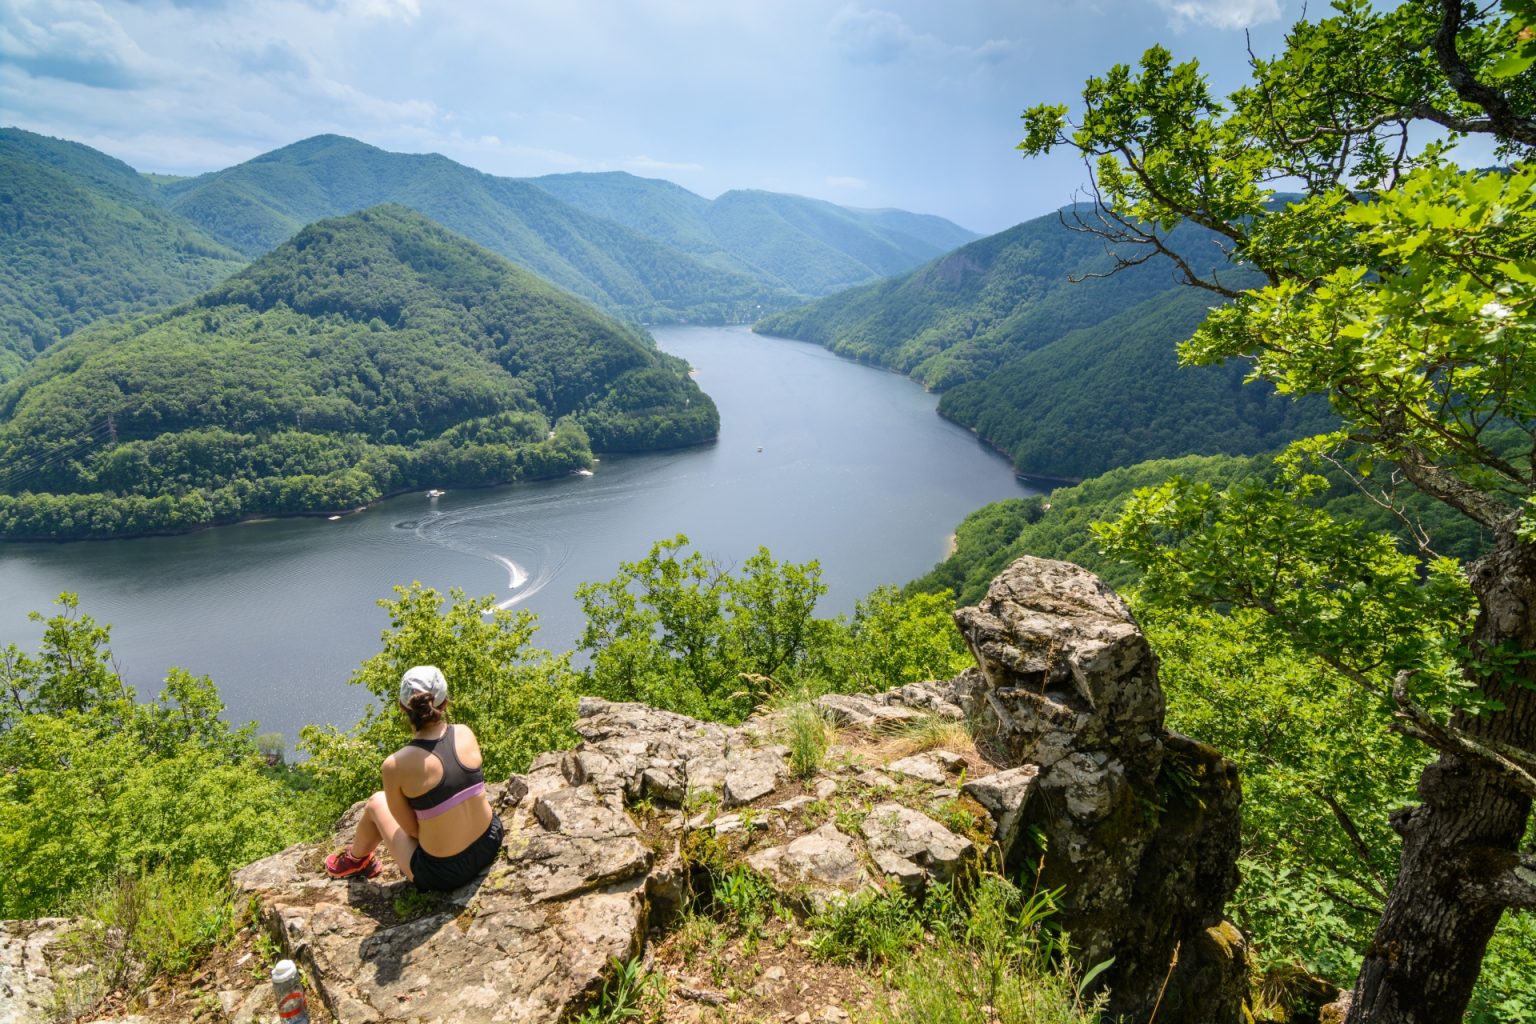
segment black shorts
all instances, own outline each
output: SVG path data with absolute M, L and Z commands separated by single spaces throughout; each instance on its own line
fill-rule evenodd
M 484 872 L 494 860 L 501 845 L 504 830 L 500 819 L 494 814 L 486 832 L 458 854 L 444 857 L 433 856 L 419 847 L 412 855 L 410 865 L 415 887 L 423 892 L 448 892 L 462 887 Z

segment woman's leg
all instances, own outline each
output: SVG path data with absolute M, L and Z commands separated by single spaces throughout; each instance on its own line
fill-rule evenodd
M 367 801 L 348 854 L 357 859 L 364 859 L 382 843 L 386 845 L 402 871 L 408 878 L 414 879 L 410 866 L 411 859 L 418 846 L 417 840 L 405 832 L 390 812 L 385 794 L 380 791 L 374 793 Z

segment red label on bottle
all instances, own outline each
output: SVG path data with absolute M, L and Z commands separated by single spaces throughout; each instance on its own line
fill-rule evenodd
M 287 993 L 280 997 L 277 1004 L 278 1013 L 282 1019 L 287 1020 L 297 1016 L 306 1010 L 305 996 L 301 990 L 296 990 Z

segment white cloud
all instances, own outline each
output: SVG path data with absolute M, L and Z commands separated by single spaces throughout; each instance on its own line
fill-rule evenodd
M 623 166 L 633 170 L 658 173 L 697 171 L 704 169 L 701 164 L 689 162 L 670 162 L 655 159 L 645 155 L 640 155 L 623 160 Z
M 158 76 L 153 61 L 95 0 L 0 0 L 0 57 L 32 75 L 107 89 L 132 89 L 149 83 Z
M 829 176 L 824 179 L 825 183 L 830 187 L 842 189 L 865 190 L 868 186 L 868 182 L 864 179 L 854 176 Z
M 1242 29 L 1277 20 L 1282 14 L 1279 0 L 1154 0 L 1157 6 L 1169 13 L 1173 27 L 1183 27 L 1193 24 L 1202 24 L 1221 29 Z
M 419 0 L 349 0 L 344 5 L 348 13 L 368 17 L 389 20 L 397 19 L 409 22 L 420 16 Z
M 992 64 L 1004 58 L 1014 49 L 1014 43 L 1006 39 L 990 39 L 976 47 L 949 43 L 930 34 L 915 31 L 901 16 L 889 11 L 848 6 L 842 9 L 831 22 L 829 32 L 833 48 L 852 64 L 890 64 L 909 58 L 929 60 L 973 59 Z

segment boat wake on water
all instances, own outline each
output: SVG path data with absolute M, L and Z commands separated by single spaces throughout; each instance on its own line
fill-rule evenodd
M 602 486 L 560 487 L 521 491 L 512 497 L 463 508 L 440 510 L 435 507 L 421 518 L 396 524 L 426 543 L 492 562 L 507 572 L 506 592 L 495 602 L 495 609 L 508 609 L 534 596 L 557 579 L 570 557 L 572 539 L 590 534 L 591 522 L 616 503 L 626 503 L 655 486 L 653 479 L 632 477 L 624 480 L 602 480 Z

